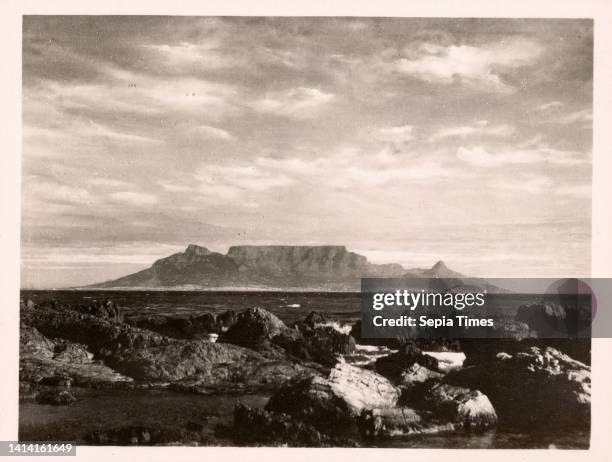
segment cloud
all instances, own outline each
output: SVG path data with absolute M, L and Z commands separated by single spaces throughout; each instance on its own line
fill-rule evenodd
M 263 169 L 256 165 L 206 165 L 197 170 L 194 176 L 199 183 L 198 190 L 201 195 L 217 199 L 228 200 L 249 199 L 250 194 L 264 192 L 268 190 L 293 184 L 293 179 L 284 174 Z
M 583 185 L 569 185 L 559 186 L 555 191 L 557 194 L 562 195 L 569 196 L 577 198 L 590 198 L 592 194 L 592 184 L 585 184 Z
M 150 205 L 158 202 L 157 196 L 150 194 L 146 193 L 142 193 L 130 191 L 122 191 L 111 194 L 110 197 L 118 201 L 126 203 L 133 205 Z
M 219 40 L 211 39 L 196 42 L 183 41 L 177 44 L 142 45 L 143 48 L 152 51 L 158 55 L 155 59 L 163 59 L 170 66 L 191 66 L 196 65 L 204 69 L 218 69 L 233 68 L 246 65 L 246 61 L 237 57 L 235 57 L 222 50 L 222 44 Z
M 567 114 L 559 117 L 556 121 L 561 124 L 565 124 L 582 123 L 590 124 L 593 120 L 592 110 L 584 109 Z
M 161 185 L 164 190 L 171 192 L 190 192 L 194 191 L 194 187 L 186 185 L 172 182 L 160 182 L 160 187 Z
M 164 141 L 155 138 L 116 131 L 108 127 L 90 120 L 89 123 L 77 123 L 78 127 L 72 127 L 79 135 L 88 137 L 89 136 L 96 136 L 108 138 L 119 141 L 124 142 L 160 143 Z
M 296 87 L 284 91 L 268 93 L 264 98 L 256 101 L 252 104 L 253 109 L 259 112 L 283 116 L 302 118 L 310 118 L 315 116 L 329 104 L 336 97 L 333 94 L 324 92 L 316 88 L 300 87 Z
M 563 107 L 564 107 L 564 103 L 563 103 L 559 101 L 552 101 L 550 102 L 544 103 L 536 107 L 536 110 L 541 111 L 547 111 L 551 109 L 559 109 Z
M 31 202 L 34 201 L 40 205 L 55 203 L 78 206 L 81 205 L 90 205 L 95 201 L 95 197 L 87 190 L 81 187 L 75 187 L 53 181 L 54 182 L 47 181 L 36 176 L 32 176 L 25 180 L 23 189 L 24 195 L 24 200 L 30 203 L 28 207 L 37 207 Z
M 98 186 L 110 188 L 124 188 L 130 185 L 127 181 L 120 180 L 109 178 L 93 178 L 88 180 L 88 184 Z
M 413 132 L 414 127 L 410 125 L 402 125 L 404 126 L 399 126 L 383 128 L 378 129 L 374 133 L 374 137 L 379 140 L 396 144 L 400 144 L 414 139 Z
M 518 178 L 510 180 L 503 180 L 496 183 L 496 187 L 512 190 L 530 193 L 531 194 L 540 194 L 546 192 L 548 192 L 553 184 L 553 181 L 547 176 L 531 174 L 523 174 Z
M 148 115 L 170 114 L 180 112 L 212 120 L 217 120 L 240 112 L 240 106 L 235 102 L 239 100 L 239 92 L 236 86 L 225 83 L 218 83 L 195 77 L 159 78 L 106 65 L 108 78 L 103 82 L 89 83 L 69 83 L 50 81 L 28 91 L 30 98 L 62 111 L 89 110 L 94 112 L 121 113 Z
M 473 125 L 444 128 L 438 130 L 430 136 L 429 141 L 433 142 L 448 138 L 465 138 L 478 135 L 496 137 L 506 137 L 512 135 L 515 131 L 513 127 L 505 124 L 495 125 L 490 125 L 488 121 L 482 120 Z
M 524 39 L 510 39 L 482 46 L 460 45 L 454 45 L 444 46 L 432 43 L 422 43 L 415 47 L 409 47 L 403 52 L 409 56 L 398 59 L 395 63 L 395 69 L 400 73 L 426 82 L 447 85 L 458 82 L 485 92 L 497 92 L 508 93 L 514 91 L 513 87 L 501 78 L 506 71 L 532 64 L 543 51 L 542 46 L 535 42 Z
M 514 148 L 510 147 L 500 148 L 494 152 L 481 146 L 469 147 L 471 148 L 461 147 L 457 150 L 457 157 L 467 163 L 484 168 L 493 168 L 508 164 L 534 164 L 546 162 L 552 164 L 564 166 L 572 166 L 582 164 L 588 162 L 587 158 L 579 153 L 571 151 L 565 151 L 543 146 L 536 148 Z
M 222 140 L 233 140 L 236 138 L 232 134 L 227 131 L 223 129 L 211 126 L 205 125 L 201 125 L 195 128 L 196 132 L 201 134 L 207 138 Z

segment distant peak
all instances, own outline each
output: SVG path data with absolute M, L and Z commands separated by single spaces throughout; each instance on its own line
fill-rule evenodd
M 436 262 L 432 268 L 432 271 L 436 271 L 447 270 L 448 268 L 444 262 L 445 261 L 439 260 L 440 261 Z
M 189 244 L 185 251 L 185 253 L 189 254 L 202 255 L 207 255 L 211 253 L 206 247 L 204 247 L 197 245 L 193 244 Z

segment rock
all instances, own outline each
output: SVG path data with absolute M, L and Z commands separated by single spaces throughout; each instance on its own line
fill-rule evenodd
M 249 349 L 230 344 L 210 343 L 205 341 L 172 339 L 150 331 L 108 321 L 95 316 L 79 313 L 69 310 L 57 310 L 46 308 L 38 308 L 24 315 L 23 322 L 47 335 L 83 344 L 109 367 L 132 380 L 151 382 L 178 382 L 192 378 L 200 389 L 245 386 L 276 387 L 277 376 L 287 380 L 309 371 L 304 367 L 295 365 L 283 358 L 273 360 Z M 31 356 L 22 360 L 21 380 L 34 380 L 41 375 L 54 375 L 58 369 L 71 375 L 80 374 L 75 382 L 84 378 L 83 373 L 92 371 L 94 364 L 88 369 L 82 367 L 75 370 L 76 365 L 52 361 L 44 361 L 40 358 Z
M 430 409 L 433 411 L 437 419 L 446 420 L 456 424 L 456 428 L 462 428 L 468 430 L 483 430 L 496 425 L 498 418 L 494 408 L 487 396 L 479 391 L 445 384 L 440 384 L 431 389 L 426 399 Z
M 329 321 L 325 315 L 325 314 L 315 311 L 311 311 L 308 315 L 302 322 L 302 324 L 312 329 L 313 329 L 321 325 L 326 325 Z
M 41 404 L 56 405 L 69 405 L 76 401 L 76 399 L 69 391 L 65 390 L 52 389 L 41 393 L 36 397 L 37 402 Z
M 297 332 L 289 328 L 278 318 L 273 314 L 261 308 L 251 308 L 239 314 L 236 323 L 225 333 L 219 338 L 219 342 L 230 343 L 254 349 L 260 349 L 265 343 L 282 334 L 287 337 L 297 337 Z
M 20 327 L 20 352 L 19 375 L 21 381 L 37 384 L 60 386 L 59 381 L 68 380 L 78 386 L 90 386 L 99 387 L 106 386 L 114 388 L 131 383 L 132 379 L 116 372 L 103 364 L 89 360 L 91 353 L 81 344 L 74 344 L 64 340 L 51 341 L 32 326 L 22 323 Z
M 424 354 L 420 349 L 413 344 L 405 345 L 396 353 L 377 359 L 375 363 L 375 368 L 377 372 L 393 381 L 395 383 L 401 382 L 403 374 L 415 364 L 419 364 L 428 369 L 437 372 L 439 368 L 437 359 Z
M 153 331 L 169 337 L 180 339 L 202 339 L 213 333 L 217 335 L 220 331 L 215 318 L 210 312 L 199 316 L 192 316 L 187 318 L 159 315 L 151 315 L 128 320 L 129 323 L 135 327 Z
M 234 310 L 229 310 L 225 312 L 218 315 L 216 319 L 218 328 L 220 332 L 225 332 L 237 322 L 237 316 Z
M 327 378 L 313 377 L 287 385 L 272 396 L 266 407 L 268 411 L 285 413 L 305 423 L 312 425 L 318 430 L 324 433 L 337 436 L 348 436 L 355 428 L 356 420 L 363 410 L 392 407 L 397 403 L 399 392 L 388 380 L 376 373 L 342 363 L 333 369 Z
M 47 376 L 42 378 L 38 383 L 42 385 L 58 387 L 65 389 L 70 389 L 74 380 L 70 376 L 66 375 L 55 375 L 53 376 Z
M 20 355 L 23 356 L 33 355 L 42 358 L 46 358 L 50 359 L 54 357 L 55 353 L 55 343 L 43 335 L 34 327 L 20 323 Z
M 540 337 L 553 338 L 561 338 L 574 337 L 582 333 L 588 336 L 590 332 L 591 318 L 591 306 L 587 304 L 579 304 L 576 297 L 555 295 L 546 297 L 541 302 L 528 305 L 524 305 L 519 307 L 515 317 L 517 321 L 526 323 L 529 327 L 537 332 Z M 563 300 L 570 303 L 562 303 Z
M 67 342 L 61 342 L 56 345 L 55 349 L 55 353 L 53 357 L 54 360 L 74 364 L 88 364 L 93 362 L 93 354 L 86 349 L 85 345 Z
M 551 347 L 542 348 L 531 347 L 523 351 L 511 354 L 496 355 L 496 359 L 452 372 L 443 379 L 445 383 L 480 390 L 489 398 L 499 418 L 500 425 L 509 428 L 541 430 L 564 429 L 573 431 L 589 427 L 591 394 L 590 367 Z
M 407 435 L 424 433 L 423 419 L 419 413 L 413 409 L 406 407 L 394 407 L 392 408 L 376 409 L 363 411 L 358 420 L 358 425 L 362 436 L 369 439 L 378 438 L 388 438 Z
M 313 426 L 299 421 L 284 413 L 276 413 L 260 409 L 252 409 L 239 402 L 234 408 L 233 437 L 236 442 L 244 444 L 258 444 L 287 445 L 293 447 L 321 447 L 329 444 L 331 438 L 322 434 Z
M 316 373 L 310 368 L 284 360 L 270 360 L 262 358 L 255 361 L 241 361 L 234 364 L 218 364 L 205 370 L 201 370 L 197 373 L 171 383 L 170 388 L 177 391 L 202 394 L 221 393 L 248 393 L 266 391 L 276 391 L 292 380 L 303 379 L 311 376 Z
M 140 446 L 157 445 L 164 445 L 194 443 L 200 442 L 202 438 L 200 432 L 194 431 L 190 431 L 185 428 L 173 428 L 154 425 L 152 426 L 126 426 L 114 429 L 96 430 L 84 436 L 85 441 L 91 445 L 118 446 L 127 446 L 136 445 Z
M 404 387 L 410 387 L 428 382 L 433 382 L 441 380 L 444 376 L 444 374 L 431 370 L 417 363 L 415 363 L 404 371 L 401 375 L 399 380 L 399 384 Z
M 355 349 L 355 341 L 350 335 L 344 334 L 329 326 L 319 326 L 311 328 L 302 326 L 297 336 L 293 331 L 288 337 L 284 334 L 278 336 L 273 339 L 273 343 L 282 347 L 285 351 L 298 358 L 308 361 L 314 361 L 328 367 L 333 367 L 339 362 L 342 355 L 348 355 L 353 353 Z

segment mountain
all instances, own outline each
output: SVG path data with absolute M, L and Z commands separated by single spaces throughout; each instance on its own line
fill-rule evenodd
M 158 260 L 148 269 L 114 280 L 89 286 L 89 288 L 217 288 L 225 287 L 248 288 L 292 288 L 334 290 L 353 290 L 359 288 L 360 277 L 399 277 L 407 271 L 399 264 L 376 265 L 369 262 L 366 257 L 349 251 L 343 246 L 234 246 L 229 248 L 227 254 L 218 253 L 201 246 L 190 244 L 185 251 Z
M 336 290 L 340 291 L 359 290 L 361 277 L 414 278 L 448 278 L 475 281 L 447 268 L 443 262 L 436 263 L 432 268 L 407 270 L 398 264 L 374 264 L 369 262 L 365 256 L 349 251 L 343 246 L 231 246 L 226 254 L 217 253 L 199 245 L 189 244 L 185 251 L 155 261 L 150 268 L 118 279 L 92 285 L 87 288 L 165 288 L 188 289 L 238 288 L 253 289 Z

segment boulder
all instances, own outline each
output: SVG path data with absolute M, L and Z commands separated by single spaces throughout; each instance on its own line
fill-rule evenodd
M 37 395 L 36 400 L 40 404 L 45 404 L 58 406 L 59 405 L 69 405 L 76 401 L 76 399 L 70 392 L 66 390 L 56 389 L 52 389 L 42 392 Z
M 338 331 L 332 327 L 323 325 L 312 328 L 301 329 L 298 336 L 294 333 L 288 336 L 284 334 L 278 336 L 273 339 L 273 343 L 282 347 L 285 351 L 298 358 L 308 361 L 314 361 L 328 367 L 333 367 L 339 362 L 342 355 L 348 355 L 354 352 L 355 348 L 355 341 L 350 335 L 344 334 Z
M 441 380 L 444 376 L 444 374 L 429 369 L 417 363 L 415 363 L 407 369 L 400 375 L 399 384 L 403 387 L 411 387 L 430 382 L 435 382 Z
M 382 438 L 388 438 L 407 435 L 427 433 L 427 428 L 424 424 L 423 419 L 420 413 L 413 409 L 408 407 L 392 407 L 394 408 L 375 409 L 363 411 L 358 419 L 358 424 L 360 432 L 362 436 L 369 439 Z M 438 432 L 440 427 L 435 427 Z M 430 428 L 431 432 L 435 432 Z
M 276 413 L 260 409 L 252 409 L 239 402 L 234 409 L 234 414 L 232 434 L 234 441 L 241 444 L 285 445 L 293 447 L 318 447 L 329 445 L 330 441 L 329 437 L 321 433 L 313 426 L 302 422 L 284 413 Z
M 93 362 L 94 355 L 86 349 L 85 345 L 63 341 L 56 343 L 53 359 L 57 361 L 73 364 L 89 364 Z
M 356 429 L 355 425 L 358 417 L 364 410 L 391 407 L 395 406 L 399 397 L 399 392 L 388 380 L 376 373 L 342 363 L 333 369 L 327 378 L 316 376 L 287 385 L 272 396 L 267 405 L 266 410 L 276 412 L 285 413 L 305 423 L 312 425 L 318 430 L 329 435 L 340 436 L 345 436 Z
M 426 355 L 414 344 L 406 344 L 396 353 L 376 359 L 375 368 L 377 372 L 393 381 L 395 383 L 400 383 L 402 379 L 403 374 L 411 368 L 414 364 L 418 364 L 430 370 L 435 371 L 439 370 L 438 362 L 436 358 Z
M 444 383 L 480 390 L 489 398 L 499 418 L 500 425 L 509 428 L 538 430 L 565 429 L 573 431 L 589 427 L 591 395 L 590 367 L 551 347 L 540 348 L 532 347 L 513 354 L 501 352 L 492 360 L 451 372 L 444 379 Z
M 237 316 L 234 310 L 229 310 L 218 315 L 216 319 L 217 325 L 220 332 L 225 332 L 237 322 Z
M 287 327 L 278 317 L 264 309 L 258 308 L 252 308 L 238 314 L 235 324 L 231 327 L 219 338 L 219 342 L 230 343 L 254 349 L 259 349 L 275 337 L 281 335 L 288 337 L 297 337 L 297 332 Z
M 479 391 L 445 384 L 440 384 L 431 389 L 426 398 L 427 407 L 433 412 L 436 419 L 451 422 L 457 428 L 461 428 L 472 431 L 484 430 L 496 425 L 498 418 L 494 408 L 487 396 Z

